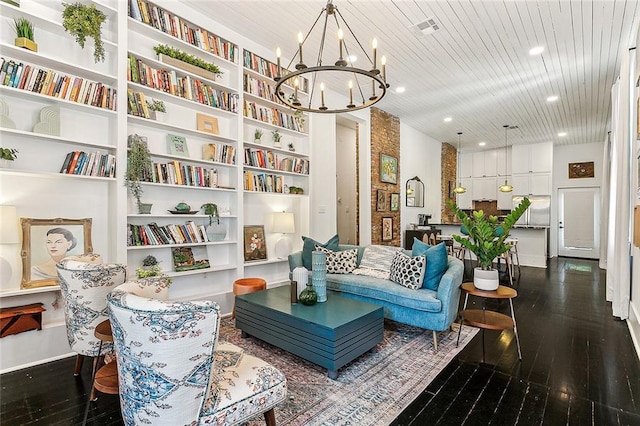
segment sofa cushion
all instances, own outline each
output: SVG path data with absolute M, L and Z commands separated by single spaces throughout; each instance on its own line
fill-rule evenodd
M 375 278 L 368 276 L 349 274 L 326 274 L 327 290 L 339 291 L 356 295 L 413 309 L 418 311 L 439 313 L 443 310 L 442 302 L 436 298 L 437 292 L 424 288 L 413 290 L 396 284 L 389 280 Z
M 315 249 L 316 245 L 324 247 L 334 251 L 338 251 L 338 244 L 339 240 L 338 233 L 332 237 L 324 244 L 316 241 L 309 237 L 302 236 L 303 242 L 302 258 L 303 266 L 309 270 L 313 269 L 312 268 L 312 253 Z
M 410 289 L 415 290 L 421 288 L 423 283 L 426 264 L 426 258 L 424 255 L 412 257 L 413 256 L 408 256 L 401 251 L 397 251 L 394 256 L 390 269 L 390 280 Z
M 398 247 L 379 245 L 371 245 L 366 247 L 361 261 L 358 267 L 351 273 L 359 275 L 364 275 L 378 278 L 388 280 L 389 278 L 391 264 L 395 253 L 401 249 Z
M 329 273 L 344 274 L 351 273 L 357 266 L 358 249 L 345 250 L 336 252 L 318 245 L 316 245 L 316 250 L 326 253 L 326 272 Z
M 425 255 L 427 262 L 425 276 L 423 283 L 423 288 L 427 288 L 433 290 L 437 290 L 440 281 L 447 269 L 448 263 L 448 257 L 445 243 L 443 242 L 434 246 L 430 246 L 427 244 L 414 237 L 414 241 L 412 249 L 412 256 Z

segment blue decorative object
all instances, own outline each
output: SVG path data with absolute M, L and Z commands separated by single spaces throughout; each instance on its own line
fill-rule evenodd
M 411 255 L 413 256 L 426 255 L 427 263 L 423 287 L 432 290 L 437 290 L 441 279 L 448 267 L 448 257 L 446 247 L 444 242 L 440 243 L 435 246 L 430 246 L 414 237 L 414 241 Z
M 313 287 L 316 292 L 318 296 L 317 302 L 326 302 L 327 298 L 326 289 L 326 254 L 317 250 L 312 252 L 312 281 Z

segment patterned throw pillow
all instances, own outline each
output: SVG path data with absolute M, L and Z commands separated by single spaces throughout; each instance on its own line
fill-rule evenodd
M 313 239 L 302 235 L 303 243 L 302 258 L 303 266 L 309 270 L 313 269 L 312 268 L 312 251 L 314 250 L 316 245 L 319 245 L 334 251 L 338 251 L 339 239 L 338 233 L 336 234 L 325 243 L 323 244 Z
M 363 256 L 359 266 L 353 272 L 353 274 L 370 276 L 383 279 L 389 279 L 389 273 L 394 254 L 400 249 L 399 247 L 379 245 L 370 245 L 365 248 Z
M 357 266 L 357 257 L 358 253 L 357 249 L 352 249 L 336 252 L 316 244 L 315 249 L 324 252 L 326 255 L 326 259 L 327 273 L 342 274 L 347 274 L 352 272 Z
M 398 251 L 395 255 L 392 262 L 390 270 L 390 280 L 408 288 L 414 290 L 416 290 L 422 287 L 426 265 L 426 257 L 423 255 L 412 257 Z

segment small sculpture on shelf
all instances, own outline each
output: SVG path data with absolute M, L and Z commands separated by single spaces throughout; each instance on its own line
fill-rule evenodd
M 142 182 L 152 175 L 152 171 L 153 165 L 148 147 L 142 138 L 138 134 L 129 135 L 129 145 L 127 169 L 125 177 L 125 182 L 132 195 L 136 200 L 138 208 L 139 214 L 149 214 L 151 210 L 152 204 L 148 203 L 142 203 L 140 199 L 143 192 L 141 185 Z
M 209 215 L 209 223 L 206 228 L 207 238 L 211 241 L 220 241 L 225 239 L 227 231 L 226 226 L 220 222 L 218 208 L 215 203 L 206 203 L 201 206 L 204 210 L 205 214 Z
M 282 135 L 280 134 L 278 129 L 277 129 L 273 131 L 272 132 L 273 147 L 277 148 L 281 148 L 281 141 Z
M 15 27 L 16 37 L 14 42 L 15 46 L 23 48 L 36 52 L 38 51 L 38 47 L 34 40 L 34 30 L 32 22 L 23 17 L 19 18 L 14 18 L 14 23 Z
M 102 39 L 101 28 L 106 19 L 105 14 L 96 8 L 95 4 L 87 5 L 77 2 L 75 3 L 62 3 L 64 9 L 62 13 L 64 30 L 75 36 L 76 41 L 83 49 L 87 37 L 91 37 L 94 41 L 94 62 L 105 61 L 105 52 Z
M 288 147 L 289 151 L 294 152 L 295 152 L 295 148 L 293 143 L 291 141 L 288 145 Z
M 263 134 L 263 131 L 260 129 L 255 129 L 254 134 L 254 143 L 259 144 L 261 143 L 261 138 Z

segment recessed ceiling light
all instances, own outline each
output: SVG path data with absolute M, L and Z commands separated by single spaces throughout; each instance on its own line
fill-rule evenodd
M 452 117 L 446 117 L 442 120 L 445 122 L 450 122 L 452 121 Z
M 406 89 L 404 86 L 400 86 L 395 89 L 396 94 L 397 93 L 404 93 Z
M 554 95 L 547 97 L 546 100 L 548 102 L 554 102 L 558 100 L 558 96 Z
M 567 132 L 559 132 L 557 135 L 560 137 L 564 137 L 567 136 Z
M 348 61 L 351 63 L 353 63 L 357 61 L 357 56 L 352 54 L 348 56 Z
M 538 46 L 529 50 L 529 54 L 532 55 L 537 55 L 541 54 L 544 50 L 544 47 L 542 46 Z
M 486 144 L 486 142 L 479 142 L 478 145 L 481 146 L 485 146 Z

